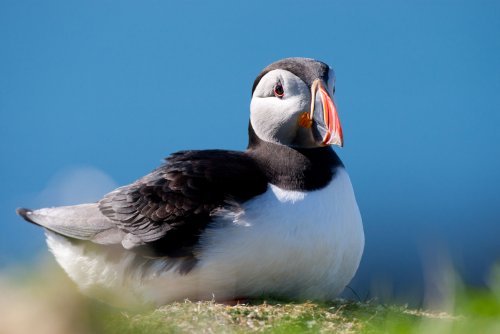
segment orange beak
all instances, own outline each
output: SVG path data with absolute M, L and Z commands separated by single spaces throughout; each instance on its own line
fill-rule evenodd
M 336 107 L 332 99 L 321 83 L 319 83 L 318 88 L 319 93 L 321 100 L 323 114 L 323 118 L 326 131 L 324 135 L 322 144 L 326 146 L 327 145 L 337 145 L 341 147 L 343 146 L 343 135 L 341 126 Z

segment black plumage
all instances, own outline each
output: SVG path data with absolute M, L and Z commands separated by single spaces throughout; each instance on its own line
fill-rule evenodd
M 128 186 L 119 188 L 105 196 L 99 203 L 99 209 L 121 229 L 126 232 L 126 248 L 137 248 L 136 251 L 143 249 L 145 244 L 147 250 L 157 256 L 182 257 L 194 257 L 194 247 L 197 243 L 201 233 L 211 221 L 211 217 L 215 211 L 224 208 L 234 209 L 235 203 L 240 203 L 266 191 L 268 182 L 265 176 L 254 161 L 249 156 L 242 152 L 215 150 L 185 151 L 176 153 L 167 158 L 166 163 L 151 173 Z
M 304 58 L 286 58 L 271 64 L 262 70 L 260 74 L 256 78 L 253 84 L 252 90 L 252 94 L 262 78 L 268 73 L 273 70 L 279 69 L 289 71 L 301 79 L 310 87 L 315 79 L 321 78 L 325 83 L 328 82 L 329 76 L 329 66 L 325 63 L 316 60 Z
M 218 150 L 182 151 L 171 155 L 162 166 L 128 186 L 119 188 L 105 196 L 99 203 L 100 211 L 126 233 L 124 246 L 136 252 L 145 253 L 149 256 L 161 256 L 191 258 L 196 258 L 196 249 L 200 236 L 213 220 L 213 216 L 221 209 L 237 211 L 240 204 L 266 191 L 269 183 L 288 190 L 306 191 L 317 190 L 327 185 L 333 177 L 336 168 L 342 166 L 340 159 L 330 147 L 303 149 L 265 142 L 256 137 L 251 126 L 249 130 L 250 142 L 247 152 Z

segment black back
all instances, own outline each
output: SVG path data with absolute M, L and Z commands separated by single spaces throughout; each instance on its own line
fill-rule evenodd
M 119 228 L 129 234 L 127 238 L 140 250 L 144 244 L 153 256 L 163 256 L 178 257 L 193 256 L 193 247 L 197 242 L 201 233 L 210 222 L 214 210 L 234 206 L 266 191 L 268 181 L 253 160 L 242 152 L 214 150 L 186 151 L 176 153 L 169 157 L 164 165 L 130 185 L 119 188 L 105 196 L 98 204 L 101 212 L 116 223 Z

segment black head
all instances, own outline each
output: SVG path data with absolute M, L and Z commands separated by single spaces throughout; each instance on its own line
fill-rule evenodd
M 258 84 L 264 75 L 273 70 L 280 69 L 288 71 L 294 74 L 310 87 L 311 87 L 315 79 L 320 78 L 327 84 L 329 77 L 330 68 L 326 63 L 309 58 L 304 58 L 294 57 L 292 58 L 286 58 L 273 63 L 264 68 L 254 81 L 252 89 L 252 94 L 253 94 Z

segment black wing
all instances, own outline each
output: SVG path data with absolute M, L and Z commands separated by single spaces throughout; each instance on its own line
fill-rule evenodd
M 267 180 L 251 158 L 242 152 L 215 150 L 185 151 L 176 153 L 166 159 L 166 163 L 151 173 L 128 186 L 119 188 L 105 196 L 99 203 L 99 208 L 102 213 L 116 223 L 116 225 L 127 234 L 121 244 L 127 249 L 139 249 L 145 246 L 157 256 L 184 257 L 193 255 L 193 248 L 197 243 L 201 233 L 211 221 L 211 215 L 214 211 L 234 203 L 241 203 L 267 190 Z

